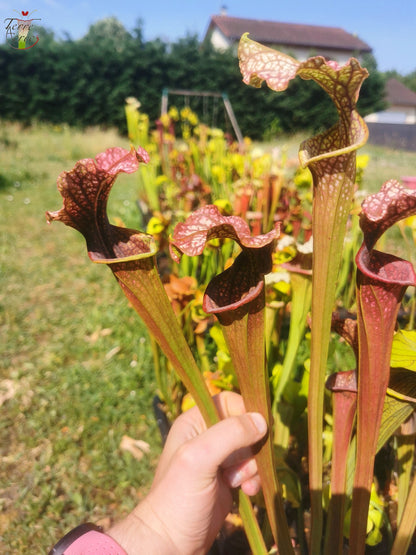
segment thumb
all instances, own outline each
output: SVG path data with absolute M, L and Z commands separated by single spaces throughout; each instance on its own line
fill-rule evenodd
M 198 464 L 201 471 L 209 474 L 216 473 L 219 467 L 226 461 L 229 466 L 231 457 L 233 464 L 248 458 L 253 454 L 246 449 L 261 440 L 267 432 L 267 423 L 263 416 L 259 413 L 246 413 L 241 415 L 229 417 L 221 421 L 209 428 L 202 434 L 196 437 L 189 442 L 188 447 L 193 452 L 191 458 L 194 464 Z

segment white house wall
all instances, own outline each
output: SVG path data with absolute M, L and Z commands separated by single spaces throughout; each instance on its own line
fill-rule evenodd
M 227 50 L 230 46 L 230 42 L 228 38 L 217 28 L 215 28 L 212 33 L 210 38 L 211 42 L 215 49 L 222 51 Z
M 326 49 L 319 49 L 319 51 L 310 47 L 306 48 L 296 47 L 292 48 L 286 47 L 282 47 L 282 51 L 287 53 L 295 58 L 300 61 L 306 61 L 309 57 L 318 55 L 323 56 L 327 59 L 337 61 L 340 65 L 344 65 L 352 57 L 352 53 L 343 51 L 332 50 Z
M 365 117 L 366 122 L 383 123 L 410 124 L 416 124 L 416 109 L 412 107 L 392 106 L 387 109 L 387 110 L 369 115 Z
M 341 65 L 346 64 L 353 54 L 348 52 L 328 49 L 321 49 L 318 51 L 309 47 L 306 48 L 296 47 L 291 48 L 282 46 L 280 50 L 294 57 L 300 61 L 304 61 L 310 57 L 318 54 L 327 58 L 328 59 L 337 61 Z M 222 51 L 226 50 L 232 45 L 236 54 L 237 52 L 238 42 L 232 44 L 230 41 L 219 28 L 214 28 L 210 38 L 211 42 L 215 49 Z M 278 51 L 279 47 L 275 45 L 268 45 Z

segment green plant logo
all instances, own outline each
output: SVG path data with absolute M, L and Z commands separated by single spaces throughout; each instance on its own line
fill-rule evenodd
M 28 18 L 30 14 L 28 10 L 19 12 L 19 17 L 11 17 L 4 20 L 6 32 L 6 40 L 10 47 L 21 50 L 27 50 L 34 47 L 39 42 L 39 36 L 34 36 L 31 32 L 32 23 L 35 21 L 40 21 L 40 19 Z

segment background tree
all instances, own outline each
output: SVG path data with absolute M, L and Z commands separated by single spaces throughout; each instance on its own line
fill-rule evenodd
M 228 93 L 242 132 L 254 139 L 271 138 L 277 131 L 292 132 L 307 128 L 315 131 L 335 121 L 336 115 L 332 104 L 320 87 L 307 86 L 300 80 L 293 81 L 286 93 L 278 95 L 267 89 L 259 91 L 245 86 L 242 82 L 237 60 L 232 51 L 218 52 L 207 44 L 202 48 L 196 35 L 189 35 L 170 44 L 159 39 L 143 41 L 142 22 L 138 21 L 130 34 L 114 16 L 98 21 L 90 26 L 85 36 L 78 40 L 73 40 L 68 36 L 58 40 L 51 31 L 39 28 L 40 39 L 35 48 L 22 52 L 11 49 L 7 44 L 0 46 L 0 80 L 2 87 L 0 94 L 0 117 L 28 124 L 33 121 L 47 121 L 81 127 L 98 125 L 117 127 L 123 134 L 126 130 L 124 108 L 125 97 L 136 96 L 152 122 L 160 115 L 161 94 L 165 87 Z M 360 110 L 363 115 L 382 109 L 385 79 L 377 70 L 374 57 L 366 60 L 371 76 L 365 81 L 360 99 Z M 191 106 L 206 123 L 228 129 L 222 104 L 217 103 L 215 116 L 213 102 L 191 99 Z M 182 100 L 175 99 L 180 105 Z

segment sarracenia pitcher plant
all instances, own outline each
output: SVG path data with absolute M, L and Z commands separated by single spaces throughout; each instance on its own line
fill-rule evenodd
M 92 159 L 80 160 L 71 171 L 62 173 L 58 179 L 58 187 L 64 200 L 63 208 L 55 212 L 47 212 L 48 222 L 59 221 L 80 231 L 86 240 L 89 258 L 94 262 L 108 265 L 125 294 L 169 359 L 188 390 L 203 400 L 201 409 L 205 419 L 211 422 L 216 421 L 217 417 L 210 401 L 210 397 L 199 377 L 199 370 L 185 340 L 158 274 L 155 259 L 156 247 L 152 236 L 129 229 L 111 225 L 107 216 L 107 203 L 110 192 L 117 176 L 120 172 L 131 173 L 136 171 L 140 163 L 148 162 L 148 153 L 142 149 L 128 151 L 121 148 L 112 148 Z
M 58 188 L 63 198 L 63 208 L 54 212 L 47 212 L 48 222 L 60 221 L 82 233 L 86 241 L 89 257 L 94 262 L 108 265 L 129 301 L 145 323 L 149 331 L 158 343 L 187 389 L 193 397 L 208 425 L 218 422 L 218 416 L 210 394 L 185 338 L 158 274 L 155 257 L 156 249 L 152 236 L 134 230 L 115 226 L 110 223 L 107 216 L 107 202 L 112 187 L 119 172 L 132 173 L 136 171 L 140 163 L 147 163 L 148 153 L 141 148 L 128 150 L 121 148 L 112 148 L 96 156 L 95 160 L 87 159 L 79 161 L 71 171 L 62 173 L 58 179 Z M 240 509 L 249 541 L 254 553 L 264 554 L 266 550 L 250 501 L 240 489 Z
M 281 553 L 289 554 L 293 552 L 283 504 L 282 491 L 276 476 L 276 465 L 273 450 L 271 407 L 268 375 L 265 358 L 264 328 L 265 298 L 264 275 L 272 270 L 272 255 L 279 232 L 277 227 L 265 235 L 251 236 L 249 225 L 243 219 L 233 216 L 222 216 L 217 206 L 209 205 L 198 210 L 183 223 L 178 224 L 175 228 L 171 244 L 171 254 L 178 262 L 180 255 L 185 254 L 189 256 L 202 254 L 206 243 L 212 239 L 231 238 L 237 242 L 241 250 L 231 266 L 211 280 L 206 289 L 203 304 L 205 312 L 215 314 L 221 324 L 238 380 L 239 387 L 248 410 L 262 412 L 270 426 L 267 440 L 256 455 L 259 473 L 262 481 L 263 493 L 272 532 Z
M 309 551 L 312 555 L 342 553 L 346 534 L 352 555 L 364 554 L 367 518 L 373 479 L 375 454 L 414 409 L 414 401 L 402 401 L 390 394 L 394 386 L 390 369 L 390 356 L 399 305 L 407 286 L 416 284 L 416 275 L 410 263 L 375 249 L 376 243 L 386 229 L 399 220 L 416 213 L 416 193 L 391 180 L 363 203 L 360 218 L 364 241 L 357 255 L 357 318 L 341 323 L 332 318 L 346 225 L 350 213 L 355 183 L 356 151 L 367 139 L 367 127 L 355 109 L 358 93 L 367 73 L 354 58 L 342 66 L 318 56 L 302 62 L 252 41 L 245 35 L 240 41 L 239 58 L 244 82 L 259 87 L 264 80 L 272 90 L 284 90 L 295 76 L 317 82 L 332 98 L 339 115 L 339 122 L 328 130 L 302 143 L 299 156 L 302 166 L 310 168 L 313 179 L 313 246 L 312 267 L 292 269 L 303 274 L 297 297 L 294 279 L 291 308 L 292 328 L 288 343 L 290 350 L 284 365 L 273 408 L 277 416 L 286 383 L 296 363 L 297 350 L 302 338 L 311 298 L 311 344 L 308 410 L 309 489 L 312 521 Z M 170 241 L 171 257 L 177 261 L 200 255 L 212 240 L 222 242 L 238 253 L 222 273 L 210 268 L 210 281 L 204 291 L 203 311 L 216 317 L 221 327 L 246 408 L 263 413 L 269 424 L 269 434 L 256 453 L 270 529 L 280 554 L 289 555 L 293 552 L 284 501 L 284 490 L 277 477 L 273 441 L 274 435 L 265 344 L 265 276 L 272 271 L 273 255 L 280 232 L 280 223 L 265 234 L 253 234 L 247 222 L 240 217 L 225 215 L 213 203 L 202 207 L 176 226 Z M 119 173 L 133 173 L 150 158 L 144 149 L 112 148 L 92 159 L 80 160 L 72 170 L 59 175 L 58 187 L 63 197 L 62 210 L 47 213 L 48 222 L 60 221 L 84 234 L 91 261 L 108 266 L 131 304 L 140 316 L 200 409 L 208 425 L 215 423 L 218 417 L 209 391 L 159 276 L 156 261 L 157 246 L 152 236 L 134 230 L 112 225 L 107 218 L 107 203 L 110 191 Z M 325 384 L 332 321 L 335 330 L 353 347 L 357 366 L 336 374 L 327 381 L 333 408 L 332 498 L 329 507 L 325 541 L 323 531 L 323 433 Z M 239 491 L 240 511 L 252 552 L 256 555 L 266 555 L 267 547 L 254 514 L 251 500 Z M 416 522 L 416 511 L 411 511 L 408 518 L 403 517 L 395 548 L 397 555 Z M 346 512 L 351 523 L 350 531 L 346 530 L 344 518 Z M 298 537 L 305 533 L 299 526 Z
M 370 196 L 363 203 L 360 218 L 360 225 L 364 235 L 364 241 L 356 257 L 357 271 L 357 309 L 358 353 L 357 433 L 357 452 L 351 515 L 350 546 L 351 553 L 359 555 L 364 553 L 368 509 L 373 474 L 374 458 L 376 453 L 384 402 L 390 377 L 390 361 L 393 336 L 401 301 L 408 286 L 416 286 L 416 275 L 411 263 L 395 256 L 378 251 L 374 247 L 377 241 L 390 226 L 416 212 L 416 193 L 405 188 L 396 181 L 392 180 L 385 183 L 378 193 Z
M 356 166 L 356 150 L 366 142 L 368 134 L 367 127 L 355 108 L 361 84 L 368 74 L 353 57 L 344 67 L 318 56 L 302 62 L 249 39 L 247 34 L 240 39 L 239 52 L 240 67 L 245 83 L 259 88 L 264 80 L 272 90 L 281 91 L 286 89 L 290 81 L 297 76 L 307 80 L 314 80 L 329 94 L 338 112 L 339 120 L 332 128 L 302 143 L 299 154 L 301 165 L 309 168 L 313 177 L 313 204 L 312 223 L 313 245 L 311 358 L 308 405 L 309 467 L 312 520 L 311 543 L 311 553 L 316 554 L 320 552 L 322 539 L 323 515 L 322 501 L 323 445 L 323 418 L 324 386 L 330 336 L 331 320 L 335 299 L 336 286 L 347 220 L 349 215 L 354 191 Z

